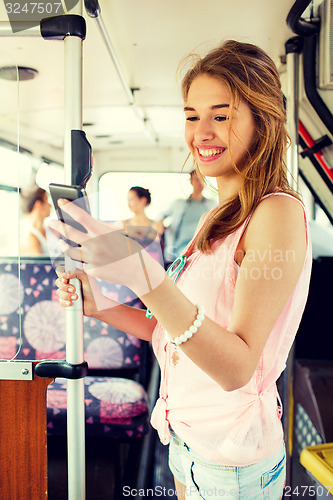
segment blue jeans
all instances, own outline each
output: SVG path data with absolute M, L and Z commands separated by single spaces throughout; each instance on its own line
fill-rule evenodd
M 207 500 L 218 498 L 225 498 L 259 500 L 279 500 L 282 496 L 285 482 L 286 460 L 284 442 L 274 455 L 260 462 L 247 466 L 225 466 L 206 460 L 188 447 L 186 443 L 172 432 L 172 439 L 169 446 L 169 467 L 176 479 L 187 487 L 183 492 L 185 498 Z

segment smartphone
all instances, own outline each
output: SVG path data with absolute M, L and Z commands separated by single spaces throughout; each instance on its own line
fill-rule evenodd
M 82 186 L 57 184 L 55 183 L 49 183 L 49 189 L 52 200 L 58 219 L 63 222 L 83 232 L 87 232 L 85 228 L 71 217 L 67 213 L 62 211 L 57 202 L 61 198 L 71 201 L 75 202 L 76 205 L 83 209 L 90 214 L 90 209 L 87 196 L 85 190 Z M 72 245 L 78 246 L 77 244 L 67 238 L 64 238 L 66 242 Z

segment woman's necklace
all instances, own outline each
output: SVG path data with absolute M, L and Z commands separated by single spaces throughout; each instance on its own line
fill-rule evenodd
M 176 348 L 171 357 L 171 359 L 173 363 L 174 367 L 175 366 L 178 364 L 180 357 L 179 359 L 179 355 L 177 349 L 178 348 Z
M 187 257 L 184 255 L 182 255 L 176 259 L 168 268 L 166 272 L 169 276 L 171 279 L 175 274 L 176 276 L 174 279 L 174 284 L 178 280 L 179 276 L 183 269 L 186 263 Z M 150 319 L 153 317 L 153 316 L 152 312 L 148 309 L 146 311 L 146 317 Z

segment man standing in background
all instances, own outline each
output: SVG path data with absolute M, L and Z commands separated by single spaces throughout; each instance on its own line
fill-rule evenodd
M 204 187 L 195 170 L 190 171 L 190 180 L 193 190 L 192 194 L 186 199 L 176 199 L 169 208 L 162 212 L 160 223 L 165 227 L 164 238 L 165 243 L 164 252 L 164 259 L 166 268 L 180 255 L 182 251 L 193 237 L 195 231 L 201 215 L 217 205 L 214 200 L 205 198 L 202 194 Z M 169 226 L 164 226 L 164 221 L 167 217 L 171 217 L 171 222 Z

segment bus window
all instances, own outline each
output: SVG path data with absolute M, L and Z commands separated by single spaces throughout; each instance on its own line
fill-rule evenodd
M 299 187 L 303 202 L 305 206 L 308 218 L 312 245 L 313 257 L 315 259 L 322 257 L 333 256 L 333 230 L 332 225 L 325 212 L 316 201 L 306 184 L 300 177 L 299 179 Z
M 0 162 L 2 166 L 1 170 L 0 201 L 0 213 L 6 215 L 2 217 L 0 232 L 0 255 L 5 255 L 9 256 L 18 255 L 18 239 L 20 211 L 20 201 L 18 192 L 18 188 L 29 183 L 32 175 L 32 163 L 28 156 L 19 153 L 5 148 L 0 147 Z
M 132 186 L 140 186 L 150 190 L 152 202 L 146 211 L 148 217 L 154 220 L 159 219 L 161 213 L 175 200 L 179 198 L 184 199 L 188 197 L 191 193 L 191 187 L 188 173 L 142 172 L 108 172 L 101 177 L 99 183 L 99 216 L 101 220 L 125 220 L 131 216 L 130 212 L 127 205 L 127 193 Z M 208 198 L 218 199 L 212 189 L 205 188 L 203 195 Z
M 37 170 L 36 179 L 36 184 L 44 189 L 48 191 L 48 187 L 51 182 L 55 183 L 64 184 L 64 170 L 63 166 L 54 163 L 50 163 L 46 162 L 41 163 Z

